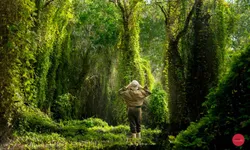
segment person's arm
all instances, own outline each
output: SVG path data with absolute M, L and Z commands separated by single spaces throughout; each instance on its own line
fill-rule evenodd
M 128 89 L 126 87 L 122 87 L 124 88 L 119 89 L 118 93 L 119 91 L 119 94 L 121 94 Z
M 142 97 L 140 98 L 145 98 L 151 94 L 152 93 L 148 90 L 147 86 L 143 87 L 140 87 L 138 90 L 132 91 L 138 95 L 136 96 Z
M 143 89 L 144 89 L 144 90 L 147 94 L 148 95 L 152 94 L 151 93 L 149 90 L 147 85 L 145 85 Z

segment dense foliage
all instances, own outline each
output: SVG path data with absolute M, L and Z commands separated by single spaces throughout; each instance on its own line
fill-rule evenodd
M 155 127 L 161 128 L 165 127 L 164 126 L 168 121 L 168 113 L 166 97 L 167 97 L 165 91 L 158 85 L 157 87 L 152 90 L 152 94 L 151 94 L 149 103 L 147 113 L 148 111 L 149 115 L 147 118 L 149 122 L 149 126 L 152 128 L 157 128 Z
M 236 57 L 234 62 L 230 70 L 220 82 L 217 88 L 211 91 L 208 96 L 208 100 L 203 104 L 207 109 L 207 114 L 196 123 L 192 123 L 187 129 L 179 134 L 176 139 L 176 149 L 189 148 L 214 149 L 232 149 L 236 147 L 231 144 L 227 144 L 231 142 L 232 138 L 235 133 L 240 133 L 244 135 L 246 142 L 244 147 L 246 150 L 249 145 L 249 134 L 248 132 L 250 128 L 249 115 L 249 109 L 250 105 L 249 101 L 250 85 L 250 46 L 238 57 Z
M 47 143 L 47 147 L 67 149 L 78 148 L 101 148 L 115 144 L 128 145 L 136 143 L 153 144 L 158 140 L 159 129 L 164 130 L 163 141 L 168 142 L 165 137 L 169 137 L 169 141 L 174 144 L 176 149 L 231 149 L 235 146 L 226 144 L 231 142 L 231 136 L 238 132 L 244 134 L 247 143 L 249 139 L 247 132 L 250 126 L 249 117 L 249 72 L 249 52 L 250 32 L 249 19 L 250 9 L 248 0 L 178 0 L 174 1 L 160 0 L 0 0 L 0 132 L 0 144 L 7 142 L 10 146 L 18 148 L 42 148 L 42 143 Z M 145 126 L 142 131 L 145 137 L 138 141 L 128 141 L 126 135 L 129 131 L 127 119 L 127 108 L 124 102 L 118 95 L 118 90 L 134 79 L 139 81 L 142 86 L 147 85 L 152 93 L 142 107 L 143 111 L 142 122 Z M 154 131 L 148 128 L 157 128 Z

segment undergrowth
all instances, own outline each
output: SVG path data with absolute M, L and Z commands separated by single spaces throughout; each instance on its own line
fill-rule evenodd
M 132 139 L 128 138 L 129 132 L 129 126 L 125 125 L 111 126 L 106 122 L 98 118 L 90 118 L 83 120 L 74 120 L 55 122 L 48 116 L 41 112 L 37 109 L 27 109 L 21 112 L 19 116 L 17 121 L 14 127 L 13 137 L 9 144 L 3 148 L 12 149 L 76 149 L 100 149 L 114 145 L 131 145 L 135 144 L 154 145 L 160 133 L 160 130 L 145 129 L 144 125 L 142 128 L 142 139 Z
M 203 103 L 203 106 L 207 108 L 207 114 L 196 123 L 192 123 L 186 130 L 181 132 L 176 138 L 174 142 L 175 144 L 174 148 L 178 150 L 179 149 L 249 149 L 250 141 L 249 143 L 250 135 L 249 137 L 250 123 L 250 100 L 249 102 L 250 96 L 250 46 L 248 46 L 246 50 L 242 52 L 239 56 L 235 57 L 234 63 L 232 63 L 230 70 L 220 81 L 219 85 L 209 93 L 207 101 Z M 245 139 L 245 143 L 241 147 L 237 147 L 232 144 L 232 138 L 237 132 L 243 135 Z

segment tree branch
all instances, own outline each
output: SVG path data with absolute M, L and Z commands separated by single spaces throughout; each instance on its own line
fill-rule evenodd
M 165 11 L 164 6 L 160 5 L 159 1 L 158 3 L 155 4 L 161 9 L 161 10 L 164 15 L 165 21 L 166 26 L 168 23 L 168 16 L 166 10 Z
M 183 29 L 178 33 L 176 37 L 176 39 L 177 43 L 180 39 L 187 31 L 189 24 L 190 21 L 195 9 L 197 1 L 195 1 L 194 5 L 193 5 L 191 10 L 188 15 L 185 21 L 185 24 Z
M 127 0 L 123 0 L 123 3 L 124 7 L 123 5 L 125 16 L 126 18 L 127 16 L 127 20 L 129 16 L 128 15 L 128 4 L 127 6 L 128 1 Z
M 135 8 L 138 3 L 138 2 L 139 1 L 135 2 L 134 6 L 131 6 L 131 8 L 129 12 L 128 16 L 131 16 Z
M 117 2 L 119 8 L 121 9 L 122 13 L 126 12 L 125 11 L 123 6 L 122 5 L 121 1 L 119 0 Z
M 123 21 L 126 21 L 126 13 L 124 7 L 123 8 L 122 4 L 120 0 L 117 1 L 118 6 L 120 9 L 122 13 Z

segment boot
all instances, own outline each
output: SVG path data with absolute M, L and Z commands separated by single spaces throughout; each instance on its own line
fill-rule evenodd
M 140 140 L 141 136 L 141 133 L 140 132 L 136 134 L 136 138 L 139 138 Z

